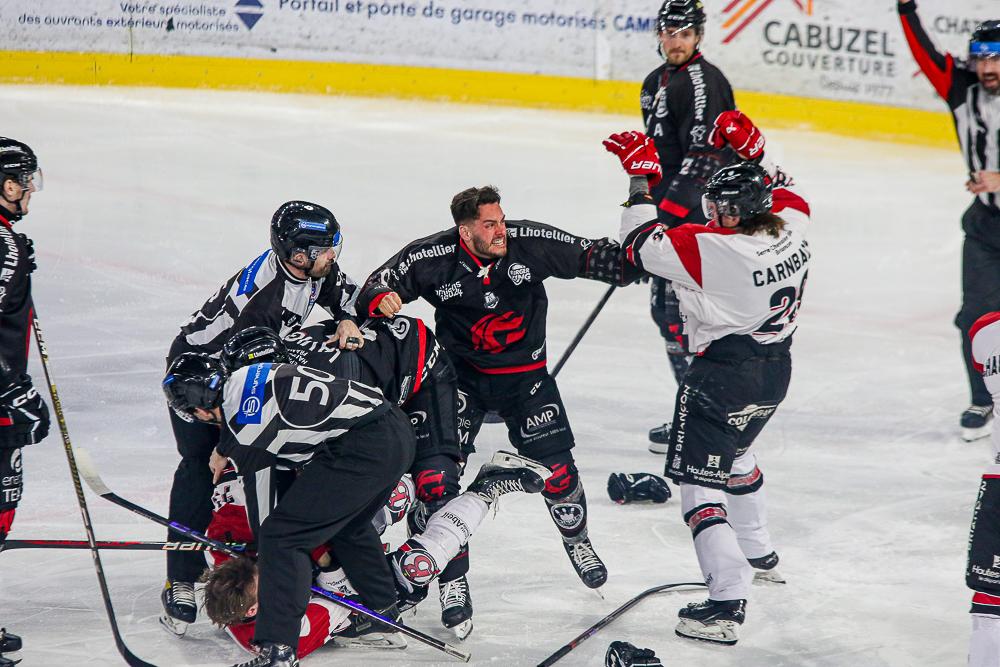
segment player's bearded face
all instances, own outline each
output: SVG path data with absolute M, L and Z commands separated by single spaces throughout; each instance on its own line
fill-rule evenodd
M 686 63 L 694 54 L 700 41 L 700 36 L 695 28 L 686 28 L 682 30 L 668 28 L 659 35 L 662 51 L 669 64 L 677 66 Z
M 507 252 L 507 239 L 505 217 L 499 204 L 487 204 L 479 207 L 479 218 L 471 224 L 464 226 L 464 229 L 468 230 L 469 238 L 465 240 L 471 245 L 474 253 L 481 258 L 490 259 L 496 259 L 505 256 Z
M 331 249 L 319 254 L 311 267 L 308 271 L 309 276 L 313 278 L 324 278 L 330 274 L 335 263 L 336 251 Z
M 976 58 L 976 72 L 980 82 L 985 90 L 992 95 L 1000 95 L 1000 57 L 992 57 L 988 58 Z

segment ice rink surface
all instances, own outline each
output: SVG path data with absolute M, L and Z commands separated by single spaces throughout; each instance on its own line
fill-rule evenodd
M 33 290 L 74 445 L 90 450 L 110 487 L 127 498 L 163 513 L 177 456 L 159 387 L 166 350 L 186 317 L 267 245 L 267 222 L 285 199 L 312 199 L 334 210 L 346 236 L 342 265 L 358 282 L 405 243 L 451 225 L 447 206 L 453 193 L 471 185 L 498 184 L 509 219 L 532 218 L 584 236 L 615 236 L 627 180 L 599 142 L 612 131 L 639 128 L 636 118 L 389 101 L 214 92 L 0 86 L 4 134 L 32 144 L 45 172 L 45 190 L 34 197 L 31 215 L 15 228 L 35 238 L 38 263 Z M 789 585 L 754 589 L 740 643 L 732 649 L 692 643 L 673 636 L 677 607 L 705 596 L 698 592 L 653 597 L 573 652 L 561 665 L 602 665 L 607 643 L 618 638 L 655 649 L 666 665 L 815 666 L 964 665 L 970 622 L 963 574 L 967 533 L 981 469 L 990 461 L 988 439 L 968 445 L 958 438 L 957 418 L 968 399 L 953 316 L 960 302 L 959 271 L 965 172 L 958 153 L 764 128 L 770 149 L 811 194 L 813 261 L 793 349 L 794 371 L 789 395 L 755 446 L 767 480 L 772 535 Z M 540 497 L 506 498 L 473 538 L 471 581 L 476 628 L 466 643 L 476 665 L 534 665 L 626 599 L 656 584 L 700 579 L 689 531 L 681 520 L 677 497 L 662 506 L 615 506 L 606 495 L 609 471 L 662 473 L 662 459 L 646 452 L 646 430 L 670 417 L 675 386 L 648 311 L 645 285 L 617 292 L 558 379 L 578 443 L 575 452 L 589 495 L 591 538 L 610 571 L 604 602 L 577 581 Z M 25 638 L 24 665 L 111 665 L 117 658 L 88 552 L 23 550 L 0 553 L 0 622 Z M 225 665 L 247 656 L 204 619 L 179 641 L 157 624 L 164 557 L 156 552 L 104 552 L 103 557 L 122 631 L 134 652 L 157 665 Z M 82 538 L 83 531 L 56 426 L 48 440 L 24 451 L 25 491 L 11 538 Z M 550 280 L 550 363 L 554 363 L 606 287 L 594 282 Z M 413 642 L 406 652 L 365 652 L 327 648 L 306 659 L 305 665 L 453 665 Z M 163 539 L 162 529 L 87 492 L 98 539 Z M 503 426 L 485 426 L 470 466 L 474 469 L 507 440 Z M 445 639 L 434 591 L 411 623 Z M 45 384 L 34 356 L 32 372 L 40 388 Z M 421 303 L 406 312 L 430 316 Z

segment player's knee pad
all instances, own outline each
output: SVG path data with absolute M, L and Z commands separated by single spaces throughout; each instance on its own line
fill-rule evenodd
M 757 465 L 755 456 L 749 452 L 736 458 L 731 469 L 731 475 L 727 483 L 726 493 L 732 495 L 745 495 L 753 493 L 761 488 L 764 482 L 764 476 Z
M 551 470 L 552 474 L 546 481 L 542 494 L 546 499 L 555 500 L 564 500 L 576 492 L 580 487 L 579 473 L 570 451 L 566 450 L 540 459 L 540 462 Z

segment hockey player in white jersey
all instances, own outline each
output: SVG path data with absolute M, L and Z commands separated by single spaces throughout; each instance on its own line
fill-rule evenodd
M 981 478 L 969 535 L 966 577 L 966 584 L 973 592 L 971 609 L 972 623 L 968 661 L 969 667 L 996 667 L 1000 662 L 1000 574 L 996 554 L 1000 554 L 1000 429 L 992 429 L 992 452 L 993 464 L 987 467 Z M 1000 407 L 1000 312 L 990 312 L 977 319 L 969 330 L 972 366 L 981 374 L 986 387 L 992 396 L 994 414 Z
M 626 257 L 642 270 L 672 280 L 678 293 L 691 353 L 697 355 L 678 390 L 666 461 L 666 475 L 679 484 L 683 516 L 693 535 L 697 557 L 709 589 L 709 600 L 680 609 L 679 636 L 727 644 L 736 643 L 755 569 L 772 572 L 778 560 L 768 533 L 763 492 L 763 476 L 749 448 L 785 396 L 791 368 L 789 349 L 811 255 L 805 236 L 811 211 L 789 175 L 775 166 L 764 153 L 764 137 L 743 113 L 731 110 L 716 118 L 711 139 L 715 145 L 730 144 L 745 162 L 723 168 L 707 182 L 703 202 L 709 226 L 683 225 L 670 230 L 658 223 L 648 192 L 645 166 L 627 158 L 621 162 L 632 177 L 630 198 L 622 217 L 621 238 Z M 636 132 L 611 136 L 615 154 L 631 154 L 619 145 L 648 141 Z

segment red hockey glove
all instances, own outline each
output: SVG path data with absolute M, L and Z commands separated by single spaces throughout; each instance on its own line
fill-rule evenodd
M 719 114 L 714 123 L 714 127 L 710 133 L 709 140 L 713 147 L 721 149 L 728 143 L 743 160 L 753 160 L 759 158 L 763 153 L 765 145 L 765 139 L 758 129 L 749 118 L 740 111 L 726 111 Z
M 651 187 L 655 187 L 662 179 L 662 169 L 656 149 L 651 139 L 641 132 L 627 131 L 622 133 L 610 135 L 607 139 L 602 142 L 605 148 L 619 158 L 625 171 L 631 176 L 646 176 Z

